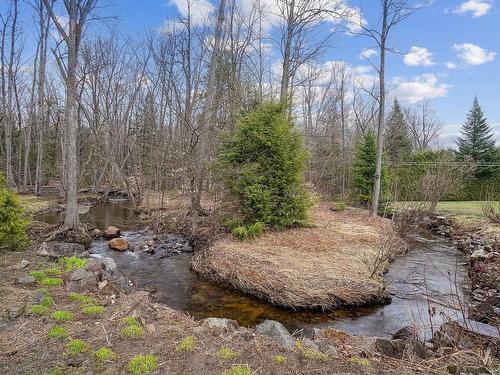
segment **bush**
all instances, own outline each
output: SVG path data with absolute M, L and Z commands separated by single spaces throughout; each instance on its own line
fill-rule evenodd
M 157 360 L 155 356 L 151 355 L 137 355 L 129 361 L 128 366 L 128 370 L 131 374 L 136 375 L 140 375 L 142 374 L 154 372 L 157 366 Z
M 244 240 L 248 238 L 249 236 L 248 230 L 246 226 L 240 226 L 233 229 L 232 229 L 231 233 L 236 237 L 241 240 Z
M 76 356 L 81 353 L 88 352 L 89 348 L 88 344 L 84 341 L 79 339 L 75 339 L 70 341 L 67 345 L 67 349 L 70 356 Z
M 285 108 L 281 105 L 267 103 L 261 105 L 241 118 L 234 134 L 226 139 L 216 161 L 222 174 L 222 179 L 229 191 L 237 200 L 244 225 L 250 226 L 257 222 L 264 224 L 276 229 L 280 229 L 292 226 L 307 219 L 307 211 L 312 206 L 312 201 L 303 184 L 303 171 L 305 163 L 305 155 L 300 134 L 294 130 L 285 113 Z
M 492 223 L 496 224 L 500 224 L 500 202 L 498 202 L 498 208 L 497 208 L 491 203 L 484 205 L 483 205 L 482 209 L 484 214 L 488 220 Z
M 6 188 L 5 181 L 2 175 L 0 175 L 0 249 L 7 249 L 18 250 L 24 248 L 30 243 L 26 233 L 29 223 L 30 222 L 23 217 L 23 211 L 16 194 Z

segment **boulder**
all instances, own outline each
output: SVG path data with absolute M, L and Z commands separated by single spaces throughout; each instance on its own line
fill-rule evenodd
M 120 229 L 117 228 L 113 226 L 109 226 L 104 232 L 103 234 L 104 238 L 109 239 L 111 239 L 119 237 L 121 233 Z
M 100 230 L 96 228 L 90 232 L 91 239 L 92 238 L 94 240 L 102 238 L 103 234 L 104 233 Z
M 375 341 L 375 348 L 377 352 L 388 357 L 395 358 L 402 358 L 404 353 L 405 347 L 405 343 L 401 340 L 394 340 L 382 338 L 377 338 Z
M 19 277 L 17 282 L 23 285 L 32 285 L 36 284 L 37 279 L 36 281 L 35 277 L 31 276 L 26 276 L 22 277 Z
M 276 321 L 272 320 L 265 320 L 264 322 L 256 326 L 255 333 L 263 335 L 268 336 L 272 338 L 278 342 L 281 346 L 289 348 L 293 348 L 295 344 L 294 338 L 282 324 Z
M 234 320 L 229 319 L 225 318 L 207 318 L 201 321 L 201 327 L 211 329 L 222 330 L 226 332 L 232 332 L 238 329 L 239 327 L 238 323 Z
M 39 247 L 36 254 L 40 256 L 44 256 L 53 258 L 57 258 L 65 256 L 79 256 L 85 252 L 85 248 L 83 245 L 76 243 L 52 242 L 43 242 Z
M 393 334 L 392 339 L 395 340 L 408 340 L 413 339 L 417 337 L 417 331 L 414 327 L 408 326 L 404 326 L 395 333 Z
M 120 251 L 124 251 L 128 250 L 129 246 L 128 240 L 124 238 L 120 237 L 116 238 L 115 238 L 110 241 L 109 242 L 109 247 L 114 250 Z
M 25 268 L 29 266 L 30 262 L 26 260 L 22 259 L 24 260 L 22 260 L 14 266 L 14 269 L 19 270 L 25 269 Z
M 69 281 L 66 287 L 68 291 L 79 292 L 94 291 L 97 289 L 98 279 L 97 275 L 93 273 L 86 271 L 82 269 L 77 269 L 71 273 L 69 277 Z
M 483 249 L 478 249 L 480 250 L 475 250 L 471 255 L 471 259 L 484 259 L 488 257 L 488 253 Z

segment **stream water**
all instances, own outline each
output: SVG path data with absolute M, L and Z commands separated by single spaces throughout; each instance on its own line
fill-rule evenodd
M 281 321 L 291 331 L 308 327 L 332 327 L 354 334 L 373 336 L 389 336 L 405 325 L 413 325 L 420 328 L 420 332 L 426 336 L 447 317 L 456 318 L 463 317 L 460 307 L 464 294 L 463 288 L 466 283 L 466 262 L 461 253 L 443 239 L 427 235 L 415 234 L 411 236 L 409 252 L 395 259 L 385 277 L 387 289 L 392 296 L 392 302 L 386 305 L 328 311 L 296 311 L 279 308 L 262 301 L 211 283 L 201 278 L 189 269 L 189 259 L 191 254 L 183 252 L 170 257 L 160 258 L 142 253 L 112 251 L 104 240 L 94 241 L 90 250 L 94 257 L 112 257 L 122 272 L 139 287 L 152 291 L 157 301 L 162 302 L 175 309 L 187 312 L 197 319 L 208 317 L 223 317 L 235 319 L 242 325 L 252 326 L 266 319 Z M 102 230 L 111 224 L 122 229 L 122 235 L 132 241 L 141 239 L 146 233 L 136 229 L 137 217 L 126 201 L 92 206 L 89 211 L 81 216 L 82 221 L 91 223 Z M 51 223 L 58 223 L 61 219 L 61 213 L 47 213 L 36 218 Z M 186 240 L 172 235 L 168 243 L 177 244 Z

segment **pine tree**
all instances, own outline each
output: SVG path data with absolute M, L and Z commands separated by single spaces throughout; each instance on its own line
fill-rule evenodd
M 355 149 L 353 166 L 354 166 L 353 176 L 354 198 L 356 201 L 364 205 L 370 205 L 372 201 L 373 186 L 375 181 L 376 161 L 376 137 L 373 131 L 369 130 L 356 145 Z M 383 162 L 382 166 L 381 183 L 381 197 L 385 197 L 387 193 L 388 181 L 385 163 Z
M 489 125 L 476 96 L 466 121 L 463 125 L 461 131 L 462 136 L 458 138 L 457 143 L 458 148 L 457 155 L 460 160 L 471 160 L 477 163 L 490 163 L 495 161 L 496 157 L 496 153 L 494 135 L 493 131 L 490 125 Z M 485 167 L 479 167 L 476 171 L 476 177 L 489 177 L 491 174 L 491 168 Z
M 306 220 L 311 201 L 303 182 L 303 172 L 305 165 L 305 152 L 303 148 L 301 135 L 294 129 L 286 114 L 284 106 L 271 103 L 264 103 L 241 118 L 233 135 L 226 140 L 218 156 L 218 161 L 224 183 L 238 202 L 243 225 L 251 229 L 256 223 L 260 228 L 263 224 L 278 229 L 291 226 Z M 242 232 L 246 229 L 241 227 Z
M 405 160 L 408 160 L 412 151 L 412 143 L 407 126 L 399 101 L 395 99 L 390 113 L 388 117 L 384 143 L 386 148 L 386 155 L 388 163 L 392 165 Z

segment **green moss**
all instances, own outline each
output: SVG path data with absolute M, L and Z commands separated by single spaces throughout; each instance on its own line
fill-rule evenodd
M 137 338 L 142 337 L 144 333 L 142 328 L 138 325 L 130 325 L 121 329 L 120 333 L 122 337 L 133 338 Z
M 95 316 L 103 314 L 105 310 L 105 308 L 101 306 L 93 305 L 85 305 L 87 306 L 83 306 L 82 309 L 83 314 Z
M 30 274 L 29 275 L 33 277 L 37 280 L 40 281 L 48 277 L 46 273 L 43 271 L 32 271 L 28 273 Z
M 52 318 L 57 321 L 67 321 L 72 320 L 74 319 L 74 315 L 72 312 L 63 310 L 57 310 L 59 311 L 55 311 L 52 315 Z
M 136 318 L 135 318 L 131 316 L 128 316 L 122 319 L 122 320 L 126 325 L 133 326 L 140 326 L 140 325 Z
M 134 375 L 139 375 L 154 372 L 157 366 L 157 360 L 155 356 L 151 355 L 137 355 L 129 361 L 128 366 L 128 372 Z
M 273 361 L 278 364 L 285 364 L 288 360 L 288 358 L 286 356 L 282 355 L 276 355 L 273 357 Z
M 54 367 L 45 374 L 48 375 L 66 375 L 67 373 L 65 369 L 61 367 Z
M 236 359 L 239 357 L 239 353 L 238 353 L 227 347 L 222 347 L 215 353 L 218 358 L 223 361 L 227 361 Z
M 357 356 L 351 356 L 353 357 L 349 358 L 349 362 L 354 363 L 361 366 L 366 367 L 371 366 L 371 362 L 368 359 Z
M 39 282 L 41 286 L 50 287 L 55 287 L 60 286 L 63 284 L 63 280 L 60 278 L 47 278 L 49 277 L 42 279 Z
M 188 352 L 192 351 L 195 347 L 197 343 L 197 338 L 193 336 L 189 336 L 185 338 L 176 346 L 176 351 L 179 352 Z
M 94 358 L 95 358 L 97 362 L 101 362 L 102 363 L 108 361 L 110 361 L 116 358 L 116 354 L 110 349 L 106 347 L 101 347 L 101 348 L 94 352 Z
M 78 339 L 73 339 L 67 344 L 67 348 L 68 352 L 71 356 L 75 356 L 81 353 L 87 352 L 89 350 L 89 346 L 85 341 Z
M 77 256 L 72 256 L 70 257 L 64 257 L 60 258 L 60 263 L 62 264 L 66 271 L 72 271 L 72 270 L 85 268 L 88 262 L 86 259 L 75 257 Z
M 247 366 L 241 365 L 236 365 L 238 366 L 234 366 L 230 369 L 226 370 L 223 374 L 224 375 L 252 375 L 252 373 L 251 369 Z
M 33 305 L 30 310 L 31 314 L 36 315 L 45 315 L 49 312 L 49 308 L 45 306 L 41 305 Z
M 40 305 L 42 306 L 49 307 L 53 306 L 54 303 L 53 298 L 47 295 L 40 300 Z
M 327 360 L 329 358 L 326 354 L 311 348 L 306 348 L 302 349 L 302 354 L 305 359 L 309 360 L 322 362 Z
M 68 298 L 72 301 L 76 301 L 81 302 L 85 304 L 96 304 L 96 303 L 95 299 L 91 297 L 84 294 L 73 292 L 69 294 Z
M 64 339 L 68 337 L 68 332 L 64 327 L 56 325 L 50 329 L 48 333 L 48 337 L 51 338 Z

